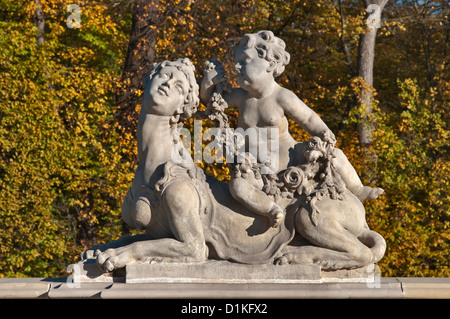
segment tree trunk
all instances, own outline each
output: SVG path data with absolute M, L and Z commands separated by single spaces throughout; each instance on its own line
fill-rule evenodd
M 358 72 L 358 76 L 364 80 L 364 86 L 361 91 L 359 99 L 361 108 L 361 122 L 358 126 L 359 140 L 360 145 L 364 147 L 371 144 L 375 125 L 374 121 L 371 118 L 373 94 L 373 73 L 375 53 L 375 45 L 377 30 L 376 21 L 371 28 L 368 25 L 367 32 L 360 36 L 358 50 L 358 64 L 357 68 Z M 363 0 L 364 3 L 367 9 L 371 5 L 376 5 L 379 7 L 379 11 L 368 11 L 366 15 L 366 21 L 374 17 L 377 19 L 381 18 L 381 14 L 387 1 L 388 0 Z
M 158 0 L 135 0 L 132 15 L 132 25 L 127 54 L 121 80 L 121 86 L 116 95 L 116 102 L 118 106 L 116 117 L 122 129 L 120 132 L 135 135 L 136 131 L 138 115 L 136 107 L 141 104 L 142 95 L 138 93 L 143 91 L 143 80 L 146 74 L 148 74 L 155 60 L 155 47 L 157 39 L 158 19 Z
M 372 136 L 375 124 L 370 117 L 372 110 L 373 88 L 373 69 L 375 50 L 375 44 L 376 30 L 372 30 L 361 36 L 359 41 L 358 60 L 358 76 L 364 80 L 359 97 L 359 101 L 361 108 L 361 121 L 358 125 L 359 141 L 360 145 L 363 146 L 370 145 L 372 141 Z
M 371 147 L 372 139 L 376 124 L 372 115 L 372 104 L 374 95 L 373 88 L 373 75 L 375 52 L 375 45 L 378 23 L 387 0 L 363 0 L 364 4 L 367 9 L 366 20 L 368 24 L 367 28 L 367 32 L 361 35 L 359 41 L 357 63 L 357 75 L 364 81 L 358 99 L 360 110 L 360 121 L 358 125 L 358 133 L 359 143 L 362 149 L 361 155 L 363 159 L 365 170 L 362 174 L 362 178 L 372 183 L 374 182 L 377 162 L 377 155 Z M 370 20 L 375 19 L 376 21 Z
M 45 19 L 42 7 L 41 2 L 40 0 L 36 0 L 34 1 L 35 5 L 35 12 L 33 16 L 33 21 L 36 26 L 38 30 L 38 31 L 36 38 L 36 42 L 38 46 L 42 45 L 45 41 L 44 35 L 45 27 Z

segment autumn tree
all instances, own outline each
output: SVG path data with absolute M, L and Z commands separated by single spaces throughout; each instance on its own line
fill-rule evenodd
M 76 260 L 79 253 L 93 244 L 112 240 L 122 236 L 120 209 L 137 164 L 134 132 L 142 96 L 142 80 L 153 62 L 184 57 L 192 60 L 200 77 L 205 61 L 216 55 L 223 62 L 230 80 L 234 82 L 233 51 L 244 33 L 269 29 L 286 42 L 291 61 L 277 82 L 295 93 L 321 116 L 337 137 L 338 143 L 366 184 L 372 182 L 386 190 L 381 197 L 365 204 L 370 227 L 385 236 L 388 246 L 386 256 L 378 263 L 384 276 L 449 276 L 448 264 L 450 212 L 449 151 L 449 133 L 448 22 L 448 2 L 408 0 L 381 2 L 326 0 L 310 1 L 234 0 L 76 1 L 81 10 L 81 28 L 70 28 L 67 24 L 69 0 L 0 1 L 0 239 L 0 277 L 61 275 L 65 267 Z M 376 159 L 373 172 L 364 176 L 368 166 L 361 156 L 364 152 L 360 129 L 363 123 L 369 123 L 370 148 Z M 230 177 L 226 166 L 216 163 L 198 163 L 208 174 L 225 181 Z M 380 25 L 373 32 L 367 29 L 367 20 L 374 12 L 368 9 L 368 4 L 384 4 Z M 299 141 L 307 140 L 309 135 L 290 120 L 290 133 Z M 372 58 L 366 63 L 362 53 L 366 37 L 370 38 Z M 371 65 L 373 82 L 358 68 L 363 64 Z M 370 88 L 370 104 L 363 104 L 366 88 Z M 227 110 L 233 126 L 237 115 L 236 110 Z M 193 119 L 187 119 L 184 126 L 192 130 Z M 214 124 L 203 118 L 203 130 Z M 196 118 L 201 119 L 202 104 Z
M 80 29 L 71 29 L 66 25 L 68 1 L 41 1 L 43 16 L 45 20 L 45 41 L 41 42 L 41 22 L 36 27 L 36 2 L 0 1 L 0 8 L 0 237 L 2 241 L 0 252 L 0 277 L 61 275 L 71 259 L 75 260 L 80 250 L 88 247 L 99 240 L 120 235 L 120 199 L 124 190 L 121 185 L 126 185 L 130 179 L 123 168 L 117 151 L 118 137 L 114 129 L 116 123 L 112 120 L 115 108 L 113 94 L 118 73 L 116 65 L 121 63 L 123 56 L 122 47 L 126 41 L 119 18 L 114 22 L 109 14 L 110 6 L 98 4 L 83 7 L 83 19 Z
M 132 15 L 132 22 L 126 56 L 120 81 L 121 85 L 116 94 L 116 103 L 118 106 L 116 117 L 117 121 L 121 124 L 122 134 L 127 133 L 134 137 L 136 129 L 136 120 L 138 116 L 139 107 L 141 103 L 143 87 L 143 80 L 145 75 L 149 73 L 152 66 L 155 62 L 156 52 L 156 45 L 160 18 L 159 1 L 155 0 L 137 0 L 133 2 Z

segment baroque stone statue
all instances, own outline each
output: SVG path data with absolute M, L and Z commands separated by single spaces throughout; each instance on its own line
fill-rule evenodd
M 223 67 L 216 58 L 206 62 L 201 85 L 197 84 L 192 63 L 187 58 L 156 63 L 144 82 L 144 96 L 137 129 L 137 142 L 139 163 L 122 207 L 122 218 L 130 226 L 145 230 L 145 234 L 126 237 L 89 249 L 82 254 L 82 259 L 95 258 L 106 272 L 135 263 L 150 262 L 204 262 L 212 258 L 247 264 L 317 264 L 327 270 L 360 268 L 379 261 L 384 255 L 386 244 L 381 235 L 369 229 L 365 219 L 363 201 L 377 198 L 384 190 L 364 186 L 343 152 L 335 147 L 335 136 L 317 114 L 300 100 L 294 93 L 278 85 L 275 78 L 283 72 L 290 58 L 285 49 L 285 42 L 269 31 L 244 35 L 235 51 L 235 65 L 239 87 L 233 88 L 228 84 Z M 207 106 L 207 113 L 218 125 L 217 141 L 222 141 L 231 168 L 231 179 L 228 184 L 206 175 L 194 162 L 179 137 L 179 130 L 184 120 L 195 115 L 200 101 Z M 298 142 L 288 133 L 288 116 L 313 136 L 309 141 Z M 224 111 L 228 106 L 237 108 L 239 115 L 236 131 L 230 128 Z

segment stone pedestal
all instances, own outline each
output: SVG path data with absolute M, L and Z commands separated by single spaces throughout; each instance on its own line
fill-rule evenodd
M 269 264 L 259 265 L 251 265 L 234 263 L 226 261 L 208 261 L 200 263 L 142 263 L 132 264 L 111 273 L 103 273 L 99 266 L 95 262 L 95 258 L 69 266 L 68 270 L 73 270 L 72 277 L 74 283 L 81 282 L 115 282 L 138 283 L 252 283 L 322 283 L 342 282 L 373 283 L 375 277 L 373 264 L 367 267 L 352 270 L 322 271 L 319 265 L 286 265 L 282 266 Z

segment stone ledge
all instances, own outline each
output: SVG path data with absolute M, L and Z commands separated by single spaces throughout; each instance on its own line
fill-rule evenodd
M 404 297 L 410 299 L 421 298 L 446 299 L 450 299 L 450 278 L 397 278 L 401 283 Z
M 133 284 L 116 282 L 77 283 L 67 282 L 68 278 L 27 278 L 23 279 L 13 278 L 0 279 L 0 299 L 31 299 L 38 298 L 61 299 L 75 298 L 80 299 L 91 299 L 95 298 L 106 299 L 211 299 L 412 299 L 416 298 L 427 299 L 450 299 L 450 278 L 419 278 L 377 277 L 374 283 L 324 283 L 318 284 L 296 283 L 157 283 L 137 283 Z
M 22 299 L 39 298 L 48 298 L 47 294 L 51 286 L 51 282 L 45 280 L 41 278 L 0 278 L 0 299 L 16 299 L 18 298 Z

